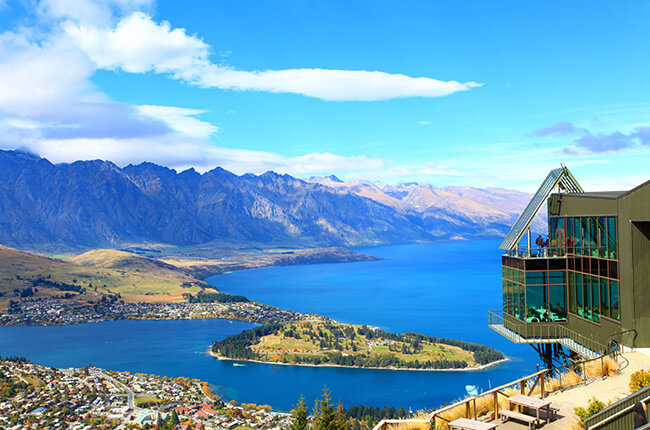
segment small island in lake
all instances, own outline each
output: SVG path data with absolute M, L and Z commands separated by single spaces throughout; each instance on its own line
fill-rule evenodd
M 370 368 L 413 369 L 433 370 L 450 369 L 470 369 L 480 367 L 505 359 L 501 353 L 487 346 L 457 340 L 440 338 L 414 333 L 395 334 L 364 325 L 345 324 L 329 320 L 266 324 L 246 331 L 217 342 L 212 345 L 211 351 L 214 356 L 224 359 L 244 360 L 301 365 L 322 365 Z

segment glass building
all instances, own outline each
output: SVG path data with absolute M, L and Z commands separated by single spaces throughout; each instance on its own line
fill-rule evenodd
M 490 327 L 517 343 L 544 344 L 561 344 L 581 355 L 595 355 L 622 344 L 631 347 L 650 347 L 650 181 L 628 191 L 612 192 L 585 192 L 565 166 L 551 171 L 500 246 L 504 251 L 502 258 L 502 282 L 503 310 L 490 312 Z M 548 211 L 548 224 L 547 239 L 532 244 L 530 225 L 544 204 Z

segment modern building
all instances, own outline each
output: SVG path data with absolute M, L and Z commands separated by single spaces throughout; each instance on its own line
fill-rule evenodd
M 515 342 L 532 344 L 549 366 L 564 355 L 562 345 L 574 353 L 586 357 L 592 357 L 621 345 L 638 348 L 650 348 L 650 180 L 629 191 L 611 192 L 584 192 L 568 169 L 563 166 L 551 171 L 499 247 L 504 250 L 502 269 L 503 310 L 490 312 L 490 327 Z M 530 226 L 545 202 L 547 206 L 548 224 L 547 236 L 533 241 Z

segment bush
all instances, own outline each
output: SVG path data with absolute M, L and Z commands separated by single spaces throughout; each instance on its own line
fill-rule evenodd
M 588 407 L 586 409 L 582 407 L 578 407 L 574 408 L 574 412 L 580 419 L 579 425 L 584 428 L 584 420 L 594 415 L 607 407 L 611 402 L 605 403 L 594 398 L 591 398 L 588 403 Z
M 635 392 L 644 387 L 650 385 L 650 372 L 646 371 L 642 369 L 632 374 L 630 378 L 629 389 L 630 387 L 631 392 Z

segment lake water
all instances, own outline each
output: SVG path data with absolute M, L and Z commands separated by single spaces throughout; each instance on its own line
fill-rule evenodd
M 440 337 L 454 338 L 487 344 L 503 352 L 511 361 L 482 371 L 448 372 L 401 371 L 303 367 L 247 363 L 236 367 L 233 362 L 216 360 L 205 353 L 211 343 L 253 326 L 249 323 L 221 320 L 119 321 L 52 327 L 0 327 L 0 355 L 22 355 L 35 362 L 59 367 L 82 366 L 91 363 L 99 367 L 172 376 L 186 376 L 209 381 L 223 398 L 270 405 L 279 410 L 289 410 L 303 394 L 310 406 L 325 386 L 346 406 L 359 405 L 392 406 L 416 409 L 435 407 L 463 396 L 466 384 L 477 385 L 484 390 L 534 371 L 537 357 L 531 347 L 511 343 L 487 327 L 487 310 L 501 308 L 500 257 L 497 241 L 471 241 L 356 248 L 360 252 L 384 258 L 380 261 L 339 264 L 310 265 L 260 269 L 215 276 L 207 280 L 225 292 L 244 295 L 254 300 L 288 309 L 323 314 L 339 321 L 376 325 L 391 331 L 413 331 Z

